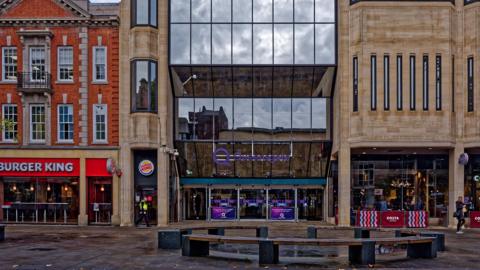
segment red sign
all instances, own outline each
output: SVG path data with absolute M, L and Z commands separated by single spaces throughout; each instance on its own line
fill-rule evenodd
M 112 175 L 108 172 L 107 167 L 107 159 L 103 158 L 94 158 L 92 159 L 86 159 L 86 176 L 91 176 L 100 177 L 102 176 L 107 177 L 111 177 Z
M 471 211 L 470 214 L 470 227 L 473 228 L 480 228 L 480 211 Z
M 402 211 L 382 211 L 381 214 L 381 225 L 382 227 L 391 228 L 400 228 L 404 226 L 404 212 Z
M 56 176 L 80 176 L 80 170 L 79 159 L 50 158 L 0 158 L 0 176 L 33 176 L 37 177 Z

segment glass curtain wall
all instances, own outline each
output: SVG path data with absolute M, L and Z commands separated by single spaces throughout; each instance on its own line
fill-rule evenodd
M 363 155 L 359 156 L 352 156 L 352 206 L 353 210 L 368 209 L 384 210 L 381 205 L 385 202 L 388 210 L 426 210 L 431 218 L 442 218 L 446 217 L 448 206 L 448 156 L 368 156 Z
M 180 0 L 170 1 L 171 20 L 170 63 L 177 65 L 182 64 L 205 65 L 233 64 L 237 65 L 252 64 L 257 65 L 274 64 L 289 65 L 293 64 L 332 65 L 336 63 L 335 26 L 335 0 Z

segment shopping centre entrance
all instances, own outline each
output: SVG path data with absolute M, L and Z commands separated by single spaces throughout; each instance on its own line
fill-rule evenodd
M 307 186 L 303 187 L 289 186 L 244 185 L 230 186 L 219 186 L 211 185 L 206 187 L 192 186 L 185 186 L 183 190 L 183 219 L 190 220 L 273 220 L 289 220 L 293 221 L 298 220 L 323 220 L 324 216 L 324 186 Z

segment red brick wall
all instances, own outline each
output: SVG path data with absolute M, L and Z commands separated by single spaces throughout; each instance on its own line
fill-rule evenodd
M 97 93 L 103 93 L 102 103 L 108 105 L 108 145 L 114 146 L 118 145 L 118 105 L 119 99 L 118 95 L 119 49 L 119 27 L 103 26 L 101 27 L 88 27 L 88 34 L 88 114 L 87 120 L 88 126 L 88 144 L 92 146 L 93 136 L 93 105 L 98 102 Z M 72 104 L 74 111 L 74 145 L 79 145 L 80 141 L 79 135 L 80 131 L 79 121 L 80 121 L 79 111 L 81 107 L 79 101 L 81 96 L 79 92 L 80 84 L 80 50 L 79 46 L 80 42 L 79 34 L 81 27 L 68 24 L 64 26 L 47 26 L 53 34 L 51 41 L 50 70 L 52 78 L 53 91 L 51 109 L 50 129 L 52 145 L 58 145 L 57 140 L 57 105 L 63 103 L 63 94 L 67 94 L 67 104 Z M 49 17 L 72 17 L 72 14 L 56 4 L 51 0 L 25 0 L 0 16 L 1 18 L 8 17 L 26 17 L 30 18 Z M 73 65 L 74 83 L 57 83 L 58 78 L 57 69 L 57 57 L 58 47 L 63 45 L 63 36 L 67 36 L 66 45 L 73 48 Z M 102 36 L 102 46 L 107 46 L 107 68 L 108 84 L 92 84 L 92 62 L 93 52 L 92 47 L 98 45 L 97 36 Z M 21 28 L 28 29 L 45 29 L 46 26 L 32 27 L 18 26 L 20 27 L 0 27 L 0 47 L 7 46 L 7 36 L 11 36 L 11 46 L 16 46 L 18 54 L 18 71 L 22 72 L 23 58 L 22 46 L 16 32 Z M 6 84 L 0 81 L 0 104 L 7 104 L 7 93 L 11 94 L 12 100 L 18 107 L 18 144 L 22 144 L 23 133 L 22 126 L 22 106 L 20 97 L 15 83 Z

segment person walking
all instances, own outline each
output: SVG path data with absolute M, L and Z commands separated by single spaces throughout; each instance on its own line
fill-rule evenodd
M 143 220 L 144 220 L 147 227 L 150 227 L 148 217 L 148 204 L 144 197 L 140 202 L 139 205 L 139 216 L 137 220 L 136 219 L 135 224 L 137 227 L 139 223 Z
M 454 215 L 457 219 L 457 234 L 463 234 L 462 227 L 465 223 L 464 211 L 464 207 L 465 205 L 463 201 L 463 197 L 461 196 L 459 196 L 457 201 L 456 202 L 456 210 Z

